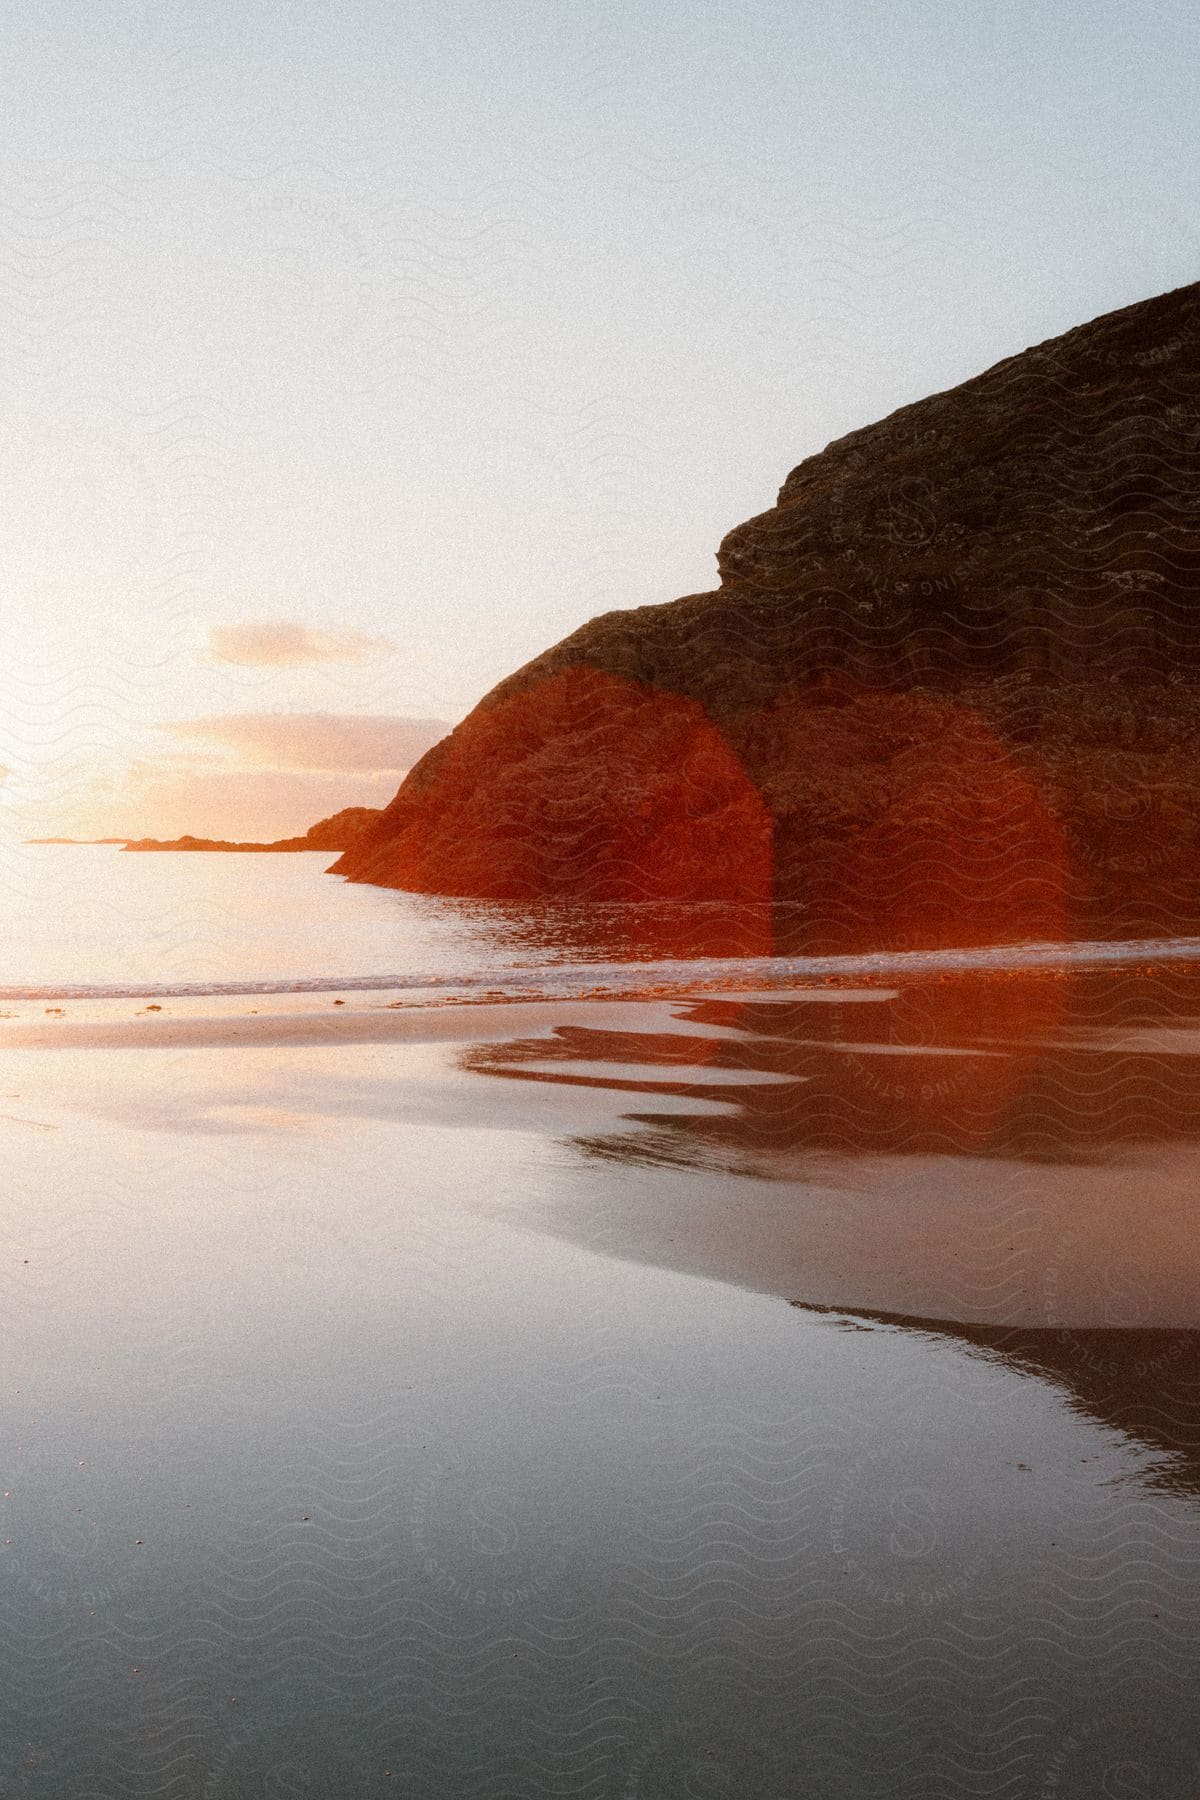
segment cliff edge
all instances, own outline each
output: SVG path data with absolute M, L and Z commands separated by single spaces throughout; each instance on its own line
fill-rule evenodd
M 1108 935 L 1180 929 L 1200 921 L 1200 283 L 1110 313 L 840 439 L 790 472 L 772 508 L 731 531 L 720 546 L 715 591 L 596 618 L 504 681 L 414 767 L 390 805 L 333 867 L 354 881 L 499 898 L 768 900 L 798 943 L 969 941 L 1085 930 Z

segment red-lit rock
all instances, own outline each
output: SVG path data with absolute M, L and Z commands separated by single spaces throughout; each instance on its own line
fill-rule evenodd
M 584 901 L 718 902 L 734 906 L 762 906 L 771 895 L 771 822 L 765 803 L 726 739 L 697 702 L 587 667 L 575 666 L 475 712 L 421 764 L 352 855 L 354 878 L 424 891 L 508 900 L 567 898 Z
M 1191 286 L 1105 316 L 841 439 L 791 472 L 774 508 L 729 533 L 719 551 L 719 590 L 596 618 L 495 688 L 458 731 L 419 762 L 377 828 L 335 865 L 350 878 L 457 893 L 636 894 L 644 888 L 736 898 L 759 881 L 758 850 L 741 872 L 721 802 L 703 829 L 658 776 L 626 795 L 610 784 L 629 753 L 589 732 L 587 707 L 548 707 L 535 693 L 569 670 L 589 670 L 658 694 L 664 725 L 628 720 L 648 769 L 675 757 L 671 707 L 693 704 L 725 737 L 772 815 L 774 899 L 811 941 L 843 937 L 848 919 L 868 943 L 916 929 L 955 940 L 1047 934 L 1056 924 L 1108 936 L 1195 928 L 1200 914 L 1200 286 Z M 524 695 L 541 736 L 531 754 L 516 723 Z M 913 702 L 908 719 L 861 696 L 891 691 Z M 631 822 L 644 802 L 655 824 L 644 841 Z M 457 844 L 443 816 L 463 824 Z

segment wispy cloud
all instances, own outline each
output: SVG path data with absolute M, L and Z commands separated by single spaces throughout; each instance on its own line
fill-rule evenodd
M 182 738 L 216 743 L 231 753 L 237 761 L 259 768 L 329 772 L 403 772 L 451 728 L 446 721 L 402 715 L 347 715 L 328 713 L 249 713 L 211 716 L 170 723 L 160 728 Z
M 389 638 L 371 636 L 352 630 L 317 630 L 294 621 L 282 620 L 210 627 L 209 652 L 218 661 L 248 666 L 289 668 L 334 661 L 357 662 L 395 653 L 397 647 Z
M 154 732 L 98 755 L 91 745 L 85 757 L 66 756 L 31 784 L 16 767 L 10 772 L 0 823 L 25 835 L 175 837 L 185 833 L 218 838 L 267 839 L 299 834 L 317 820 L 350 805 L 382 806 L 391 799 L 409 767 L 451 728 L 446 721 L 399 715 L 344 715 L 328 713 L 214 715 L 160 724 Z

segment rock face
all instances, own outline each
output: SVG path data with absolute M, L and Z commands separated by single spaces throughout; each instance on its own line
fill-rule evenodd
M 836 442 L 792 471 L 772 509 L 731 531 L 718 550 L 718 590 L 597 618 L 503 682 L 412 770 L 394 801 L 334 867 L 351 878 L 430 891 L 630 898 L 638 867 L 676 863 L 681 877 L 653 888 L 744 901 L 766 881 L 783 934 L 807 943 L 977 941 L 1000 935 L 1173 930 L 1200 920 L 1200 285 L 1108 314 Z M 668 800 L 687 728 L 707 743 L 708 775 L 681 779 L 688 797 Z M 765 809 L 770 844 L 764 865 L 761 815 L 735 778 L 735 764 Z M 496 869 L 520 864 L 518 886 L 497 886 Z M 733 841 L 748 845 L 739 881 Z
M 436 806 L 409 780 L 363 844 L 360 866 L 394 886 L 517 901 L 550 896 L 576 899 L 761 902 L 771 894 L 771 821 L 765 803 L 727 740 L 694 699 L 615 677 L 589 665 L 575 665 L 478 710 L 471 728 L 452 733 L 437 764 Z
M 361 836 L 377 822 L 381 815 L 381 808 L 352 806 L 343 809 L 310 827 L 301 842 L 304 848 L 312 850 L 344 850 L 356 843 Z

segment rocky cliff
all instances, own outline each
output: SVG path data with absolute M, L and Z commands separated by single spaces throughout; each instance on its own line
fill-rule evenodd
M 815 944 L 978 940 L 1000 935 L 1171 930 L 1200 920 L 1200 284 L 1113 312 L 835 442 L 791 471 L 772 509 L 731 531 L 719 548 L 717 590 L 597 618 L 506 680 L 413 769 L 390 806 L 334 867 L 351 878 L 428 891 L 509 897 L 770 899 L 783 936 Z

